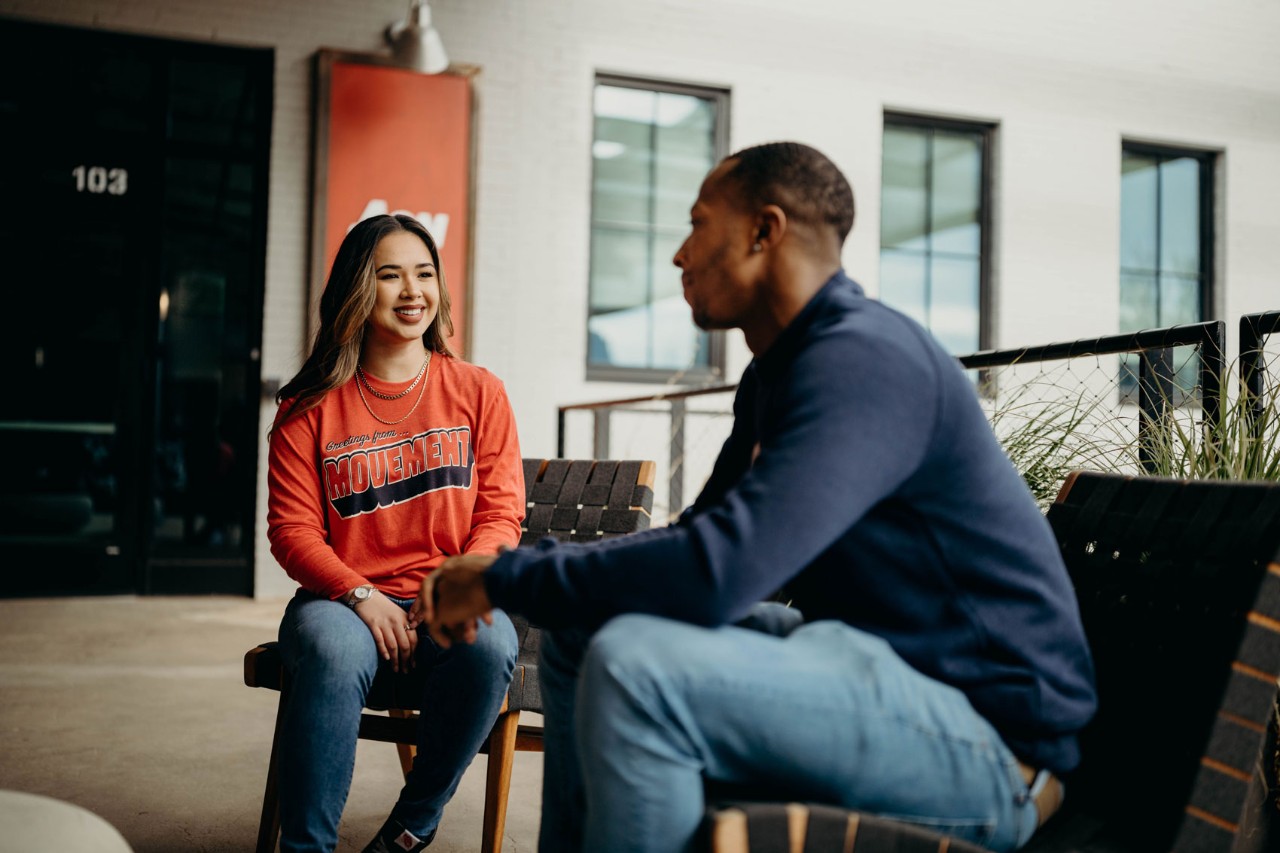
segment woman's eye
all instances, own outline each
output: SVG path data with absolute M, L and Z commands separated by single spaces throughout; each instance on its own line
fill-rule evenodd
M 430 271 L 424 271 L 419 274 L 420 278 L 428 279 L 433 277 L 434 274 Z

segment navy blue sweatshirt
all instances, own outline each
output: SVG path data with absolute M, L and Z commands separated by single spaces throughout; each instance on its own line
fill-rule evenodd
M 485 587 L 493 605 L 523 614 L 544 627 L 595 626 L 617 614 L 641 611 L 710 627 L 730 623 L 783 586 L 807 620 L 836 619 L 883 637 L 918 671 L 960 689 L 1025 763 L 1063 773 L 1079 762 L 1076 734 L 1096 708 L 1092 666 L 1074 594 L 1049 526 L 991 431 L 972 385 L 957 364 L 918 324 L 866 296 L 842 271 L 834 276 L 743 375 L 734 404 L 735 422 L 707 484 L 693 505 L 673 525 L 591 545 L 542 544 L 501 555 L 486 573 Z

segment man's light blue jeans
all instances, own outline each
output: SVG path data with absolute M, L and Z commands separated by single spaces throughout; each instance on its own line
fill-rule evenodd
M 281 853 L 333 851 L 338 841 L 338 827 L 352 779 L 361 710 L 377 670 L 382 666 L 370 631 L 357 614 L 345 604 L 300 592 L 288 605 L 280 627 L 280 649 L 291 683 L 281 736 L 280 775 Z M 506 696 L 518 651 L 514 628 L 505 614 L 495 609 L 492 627 L 481 622 L 477 642 L 440 649 L 423 628 L 419 633 L 415 667 L 425 678 L 417 757 L 391 815 L 422 839 L 434 831 L 462 776 L 489 733 Z M 411 602 L 391 599 L 407 609 Z
M 907 821 L 1003 852 L 1024 844 L 1036 827 L 1036 811 L 1016 758 L 960 691 L 917 673 L 881 639 L 834 620 L 801 625 L 797 611 L 763 604 L 743 624 L 711 629 L 645 615 L 618 616 L 596 632 L 564 631 L 544 633 L 540 674 L 546 723 L 543 808 L 539 850 L 545 853 L 650 851 L 664 853 L 689 849 L 704 812 L 703 780 L 768 787 L 793 800 L 836 804 Z

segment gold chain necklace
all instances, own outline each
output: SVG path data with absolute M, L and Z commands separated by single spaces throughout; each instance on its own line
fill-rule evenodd
M 416 410 L 422 399 L 429 380 L 429 367 L 431 359 L 431 351 L 428 351 L 426 361 L 423 369 L 419 376 L 422 381 L 418 396 L 410 410 L 402 417 L 396 420 L 388 420 L 384 419 L 374 412 L 364 394 L 364 387 L 367 387 L 367 380 L 364 380 L 363 373 L 357 366 L 357 390 L 366 409 L 373 418 L 385 425 L 397 425 L 408 419 Z M 372 393 L 385 399 L 397 399 L 404 396 L 413 386 L 412 384 L 406 391 L 393 397 L 379 395 L 371 388 L 367 389 Z M 417 379 L 413 384 L 418 384 Z
M 426 372 L 430 359 L 430 351 L 429 351 L 417 376 L 411 384 L 400 393 L 392 395 L 384 394 L 371 387 L 359 363 L 356 369 L 358 376 L 363 380 L 365 389 L 377 398 L 385 400 L 393 400 L 400 399 L 406 396 L 415 388 Z

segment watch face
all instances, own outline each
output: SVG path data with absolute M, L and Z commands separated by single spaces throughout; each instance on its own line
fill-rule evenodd
M 368 599 L 371 595 L 372 589 L 363 585 L 362 587 L 357 587 L 354 591 L 354 597 L 356 601 L 363 601 Z

